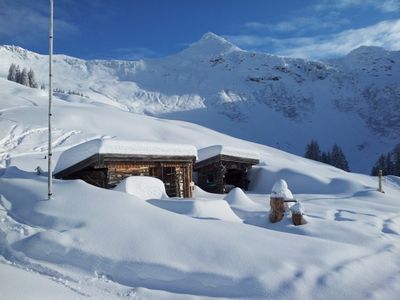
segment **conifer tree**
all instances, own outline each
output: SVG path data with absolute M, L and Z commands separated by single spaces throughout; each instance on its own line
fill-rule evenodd
M 12 63 L 9 68 L 9 70 L 7 78 L 8 80 L 16 82 L 16 74 L 17 76 L 16 71 L 16 65 L 13 63 Z
M 378 159 L 378 161 L 377 161 L 372 169 L 371 174 L 373 176 L 378 176 L 379 169 L 380 170 L 382 170 L 383 175 L 387 175 L 385 174 L 386 166 L 386 159 L 385 155 L 382 154 Z
M 400 145 L 397 145 L 394 149 L 386 154 L 381 154 L 371 171 L 371 175 L 377 176 L 379 170 L 382 170 L 383 175 L 391 175 L 400 176 Z
M 400 176 L 400 144 L 399 144 L 393 149 L 392 153 L 393 165 L 393 175 L 398 176 Z
M 321 153 L 320 148 L 317 141 L 315 140 L 311 140 L 309 144 L 307 145 L 306 150 L 304 157 L 307 158 L 318 161 L 321 161 Z
M 27 86 L 29 86 L 29 82 L 28 73 L 26 68 L 24 68 L 21 74 L 20 81 L 21 84 Z
M 326 151 L 328 152 L 322 152 L 321 158 L 321 162 L 328 164 L 331 164 L 331 155 L 330 151 Z
M 336 144 L 334 144 L 332 148 L 331 155 L 331 165 L 341 169 L 345 171 L 350 171 L 349 169 L 348 162 L 346 158 L 342 149 Z
M 16 74 L 15 78 L 15 82 L 20 83 L 21 83 L 21 73 L 19 65 L 17 65 L 15 70 Z
M 28 82 L 30 87 L 33 88 L 38 88 L 38 85 L 35 79 L 35 75 L 33 70 L 31 68 L 28 73 Z
M 389 152 L 386 156 L 386 166 L 385 175 L 394 175 L 395 169 L 395 164 L 392 160 L 392 156 L 394 156 L 392 152 Z

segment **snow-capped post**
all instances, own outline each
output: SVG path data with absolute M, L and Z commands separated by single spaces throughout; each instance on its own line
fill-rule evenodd
M 379 192 L 384 193 L 382 185 L 382 180 L 383 174 L 382 170 L 379 170 L 378 173 L 379 184 L 378 189 Z
M 297 226 L 299 225 L 303 225 L 307 223 L 303 216 L 304 214 L 304 209 L 301 203 L 296 203 L 290 208 L 292 215 L 292 220 L 293 224 Z
M 274 185 L 270 197 L 270 207 L 271 207 L 269 216 L 269 220 L 273 223 L 280 221 L 283 217 L 285 212 L 288 208 L 288 205 L 285 200 L 293 199 L 293 196 L 291 192 L 288 188 L 288 186 L 285 180 L 279 179 Z
M 50 20 L 49 43 L 49 91 L 48 120 L 48 200 L 51 200 L 53 195 L 52 190 L 52 160 L 51 162 L 52 154 L 52 132 L 51 128 L 52 114 L 52 65 L 53 43 L 53 9 L 54 5 L 53 4 L 53 0 L 50 0 Z

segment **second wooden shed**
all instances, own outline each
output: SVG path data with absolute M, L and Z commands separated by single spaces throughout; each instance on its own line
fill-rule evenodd
M 247 190 L 249 182 L 247 175 L 252 166 L 259 163 L 259 153 L 249 150 L 219 145 L 215 145 L 198 150 L 198 160 L 194 166 L 194 169 L 197 173 L 197 183 L 199 187 L 206 191 L 214 193 L 225 193 L 234 187 L 239 187 L 245 190 Z

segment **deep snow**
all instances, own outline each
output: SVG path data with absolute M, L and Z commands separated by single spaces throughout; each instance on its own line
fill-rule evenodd
M 250 192 L 234 189 L 228 195 L 214 195 L 196 188 L 193 199 L 150 199 L 128 191 L 129 182 L 124 188 L 128 193 L 97 188 L 79 180 L 69 181 L 54 180 L 54 200 L 46 201 L 47 176 L 36 175 L 36 166 L 46 169 L 47 101 L 45 92 L 24 87 L 0 78 L 0 134 L 1 162 L 4 167 L 0 171 L 0 287 L 4 296 L 21 298 L 94 299 L 183 299 L 200 297 L 282 299 L 396 299 L 400 291 L 400 179 L 393 176 L 386 178 L 384 185 L 385 194 L 377 192 L 377 179 L 365 175 L 349 173 L 269 147 L 237 139 L 191 123 L 155 118 L 86 103 L 67 102 L 55 97 L 54 110 L 54 148 L 56 161 L 62 151 L 86 141 L 113 137 L 120 140 L 194 145 L 198 150 L 212 144 L 258 152 L 261 163 L 250 172 Z M 284 179 L 297 200 L 303 205 L 308 224 L 300 226 L 292 225 L 289 212 L 281 222 L 272 225 L 268 220 L 270 194 L 275 181 Z M 157 190 L 154 184 L 149 184 L 149 189 Z

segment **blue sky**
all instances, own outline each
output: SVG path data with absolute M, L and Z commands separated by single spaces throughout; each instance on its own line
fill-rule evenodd
M 321 59 L 344 55 L 360 45 L 375 45 L 394 50 L 400 50 L 400 0 L 281 0 L 277 1 L 267 0 L 55 0 L 55 52 L 87 59 L 102 58 L 133 59 L 164 56 L 178 52 L 200 38 L 206 32 L 210 31 L 222 36 L 243 49 L 299 57 Z M 14 44 L 41 53 L 47 53 L 48 21 L 48 0 L 0 0 L 0 44 Z

